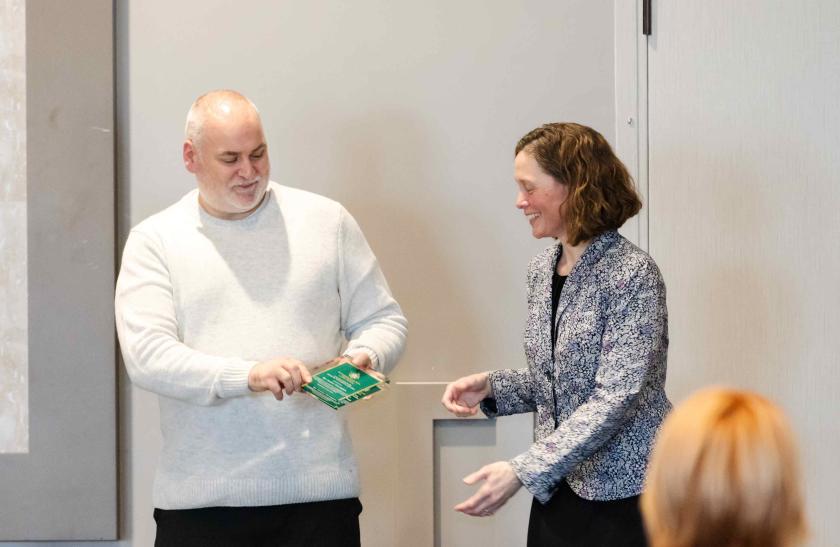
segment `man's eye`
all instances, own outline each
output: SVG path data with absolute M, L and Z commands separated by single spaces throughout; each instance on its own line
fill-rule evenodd
M 253 154 L 251 156 L 252 159 L 259 159 L 263 157 L 264 156 L 264 152 L 261 152 Z
M 236 163 L 237 159 L 235 158 L 222 158 L 221 161 L 226 164 L 232 164 Z

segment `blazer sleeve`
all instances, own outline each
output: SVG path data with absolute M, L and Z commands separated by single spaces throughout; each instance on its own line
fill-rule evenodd
M 491 396 L 480 403 L 480 408 L 485 415 L 491 418 L 535 411 L 536 407 L 533 391 L 533 383 L 530 369 L 513 369 L 497 370 L 490 373 L 489 378 L 491 389 Z
M 542 504 L 548 502 L 561 480 L 580 463 L 600 449 L 622 425 L 626 415 L 637 404 L 639 395 L 651 370 L 665 347 L 665 326 L 667 319 L 664 284 L 655 263 L 645 262 L 623 286 L 618 286 L 613 304 L 609 308 L 600 355 L 600 362 L 595 379 L 595 386 L 585 401 L 547 437 L 534 443 L 527 452 L 517 456 L 510 462 L 522 483 Z

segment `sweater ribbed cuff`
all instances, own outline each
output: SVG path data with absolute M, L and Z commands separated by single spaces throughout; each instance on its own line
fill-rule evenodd
M 349 348 L 343 353 L 352 357 L 362 353 L 367 354 L 370 359 L 371 363 L 371 368 L 374 370 L 380 371 L 379 360 L 377 354 L 372 350 L 364 346 L 358 346 L 351 348 Z
M 241 396 L 250 393 L 248 378 L 251 369 L 258 361 L 234 361 L 229 364 L 223 369 L 219 379 L 220 392 L 218 397 L 227 398 Z

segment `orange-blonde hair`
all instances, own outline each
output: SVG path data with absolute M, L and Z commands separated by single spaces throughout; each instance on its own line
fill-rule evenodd
M 795 442 L 791 429 L 783 413 L 777 406 L 758 394 L 725 388 L 707 388 L 696 393 L 676 408 L 663 425 L 653 452 L 641 504 L 648 536 L 652 547 L 791 547 L 802 543 L 807 535 Z
M 627 169 L 617 157 L 604 137 L 592 128 L 574 123 L 549 123 L 533 130 L 520 139 L 515 148 L 515 156 L 523 151 L 533 156 L 543 171 L 553 177 L 555 181 L 569 187 L 569 197 L 565 204 L 566 235 L 571 245 L 576 245 L 609 230 L 619 229 L 627 219 L 638 213 L 642 205 Z

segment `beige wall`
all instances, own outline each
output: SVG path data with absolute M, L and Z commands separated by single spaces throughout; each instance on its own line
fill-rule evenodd
M 121 175 L 120 232 L 176 200 L 196 183 L 183 167 L 179 149 L 186 109 L 195 96 L 210 88 L 232 86 L 249 95 L 260 107 L 268 135 L 274 179 L 338 199 L 358 218 L 410 323 L 408 351 L 394 375 L 395 382 L 442 382 L 479 369 L 524 366 L 521 335 L 525 311 L 525 270 L 530 257 L 549 243 L 533 240 L 523 214 L 514 208 L 515 186 L 512 177 L 513 145 L 527 131 L 548 120 L 575 120 L 592 125 L 614 139 L 613 1 L 563 1 L 537 0 L 522 3 L 436 0 L 410 3 L 375 0 L 353 2 L 251 2 L 230 12 L 228 2 L 168 2 L 152 0 L 118 5 L 118 85 Z M 363 534 L 393 546 L 394 509 L 413 476 L 397 476 L 393 432 L 407 431 L 397 418 L 403 398 L 374 400 L 353 423 L 363 466 Z M 151 484 L 160 443 L 156 397 L 122 384 L 128 533 L 135 545 L 149 545 L 154 529 L 151 519 Z M 524 541 L 525 525 L 518 521 L 504 532 Z M 418 403 L 440 408 L 438 395 Z M 400 385 L 391 394 L 413 392 L 412 385 Z M 521 429 L 531 434 L 527 415 Z M 441 392 L 443 385 L 420 391 Z

